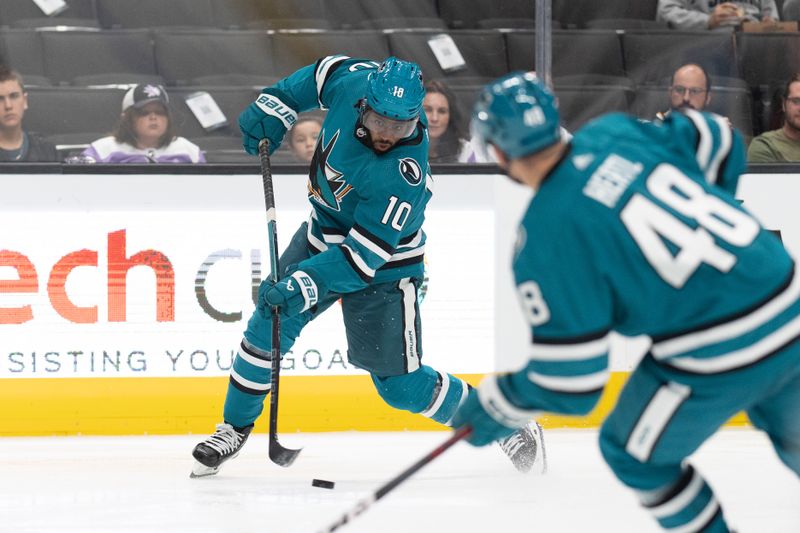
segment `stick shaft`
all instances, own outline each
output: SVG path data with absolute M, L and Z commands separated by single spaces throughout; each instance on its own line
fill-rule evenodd
M 371 506 L 409 478 L 418 471 L 438 457 L 455 444 L 471 434 L 473 428 L 465 426 L 456 431 L 445 441 L 392 479 L 385 483 L 372 494 L 361 500 L 337 520 L 319 533 L 331 533 L 337 530 L 368 510 Z
M 287 467 L 291 465 L 300 450 L 289 450 L 279 444 L 277 431 L 281 356 L 280 343 L 280 314 L 277 306 L 272 306 L 270 310 L 271 322 L 271 369 L 270 394 L 269 443 L 269 455 L 271 460 L 277 464 Z M 261 168 L 267 220 L 269 245 L 269 256 L 271 269 L 269 279 L 274 283 L 278 281 L 279 264 L 278 255 L 277 225 L 273 184 L 269 151 L 269 139 L 263 139 L 259 144 L 259 153 Z

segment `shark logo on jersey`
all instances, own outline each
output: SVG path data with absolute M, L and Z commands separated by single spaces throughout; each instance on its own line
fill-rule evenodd
M 338 139 L 340 133 L 338 129 L 330 141 L 323 148 L 324 140 L 324 130 L 322 134 L 322 140 L 317 144 L 310 167 L 308 188 L 309 192 L 309 197 L 321 204 L 339 212 L 341 199 L 353 188 L 342 179 L 343 173 L 331 167 L 328 161 Z
M 399 169 L 401 174 L 406 181 L 413 186 L 415 186 L 421 183 L 423 175 L 419 164 L 412 158 L 401 158 L 399 161 Z

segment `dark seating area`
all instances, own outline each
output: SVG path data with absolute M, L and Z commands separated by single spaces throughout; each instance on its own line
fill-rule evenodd
M 533 70 L 535 53 L 535 5 L 528 0 L 501 0 L 471 3 L 467 10 L 461 0 L 272 0 L 268 2 L 257 0 L 71 0 L 66 10 L 47 17 L 31 0 L 4 0 L 0 15 L 0 60 L 22 72 L 33 99 L 30 128 L 52 136 L 109 130 L 119 112 L 107 113 L 95 123 L 111 93 L 119 106 L 121 86 L 149 81 L 165 84 L 175 100 L 180 134 L 193 138 L 238 136 L 234 116 L 265 86 L 324 55 L 339 53 L 372 59 L 393 55 L 419 63 L 428 79 L 443 79 L 455 90 L 465 117 L 483 83 L 512 70 Z M 636 2 L 597 2 L 593 0 L 553 0 L 552 71 L 565 125 L 572 131 L 602 112 L 625 111 L 648 119 L 668 105 L 667 88 L 674 68 L 689 61 L 699 63 L 710 73 L 713 83 L 712 109 L 725 115 L 750 139 L 770 123 L 767 101 L 800 60 L 800 34 L 692 32 L 670 30 L 655 21 L 656 0 Z M 185 105 L 182 97 L 198 90 L 210 92 L 233 126 L 205 132 Z M 443 68 L 432 44 L 444 36 L 451 39 L 464 63 Z M 103 106 L 89 107 L 72 118 L 59 114 L 57 124 L 36 117 L 58 114 L 67 98 L 75 98 L 77 110 L 95 94 Z M 73 128 L 58 121 L 76 121 Z

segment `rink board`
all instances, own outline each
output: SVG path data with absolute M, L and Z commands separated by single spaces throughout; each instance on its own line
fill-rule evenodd
M 205 433 L 219 421 L 229 369 L 244 326 L 253 309 L 254 288 L 269 269 L 260 175 L 85 175 L 3 175 L 3 186 L 14 193 L 0 197 L 0 435 Z M 427 211 L 426 281 L 422 303 L 424 361 L 433 367 L 465 377 L 475 385 L 487 372 L 515 369 L 524 362 L 528 335 L 515 298 L 509 268 L 515 225 L 529 198 L 528 191 L 497 175 L 438 175 L 434 197 Z M 281 402 L 281 431 L 436 429 L 435 423 L 385 407 L 365 374 L 348 363 L 340 312 L 337 305 L 308 327 L 283 363 Z M 780 229 L 789 249 L 796 250 L 800 232 L 790 199 L 800 197 L 796 175 L 759 175 L 746 177 L 739 193 L 770 229 Z M 627 375 L 647 348 L 647 340 L 616 337 L 611 356 L 612 377 L 603 400 L 592 415 L 580 419 L 545 417 L 546 426 L 595 426 L 605 417 Z M 303 176 L 275 175 L 279 239 L 283 246 L 308 213 Z

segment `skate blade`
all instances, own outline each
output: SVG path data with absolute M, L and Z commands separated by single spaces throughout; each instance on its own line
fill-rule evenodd
M 213 467 L 209 467 L 202 464 L 195 460 L 192 470 L 190 474 L 190 478 L 199 478 L 214 475 L 219 472 L 221 466 Z

